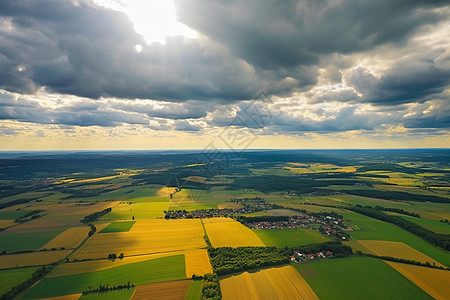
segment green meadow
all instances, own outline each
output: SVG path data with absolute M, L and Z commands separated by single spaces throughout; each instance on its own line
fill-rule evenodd
M 319 298 L 324 300 L 329 299 L 434 299 L 418 287 L 401 274 L 381 260 L 369 258 L 353 257 L 346 258 L 323 260 L 293 265 L 313 289 Z
M 0 211 L 0 220 L 14 220 L 30 212 L 32 210 L 16 210 L 12 211 Z
M 117 285 L 129 282 L 137 286 L 138 285 L 148 283 L 174 280 L 185 279 L 185 273 L 184 255 L 175 255 L 167 257 L 158 258 L 141 262 L 133 263 L 109 269 L 86 273 L 44 279 L 25 293 L 23 299 L 34 299 L 59 296 L 79 293 L 85 290 L 90 286 L 94 288 L 101 284 Z
M 286 246 L 288 247 L 292 247 L 304 245 L 329 241 L 330 239 L 317 231 L 312 229 L 305 229 L 299 228 L 291 229 L 285 228 L 287 229 L 253 229 L 253 230 L 267 246 L 273 246 L 281 248 Z
M 193 280 L 189 287 L 188 291 L 186 293 L 185 300 L 197 300 L 201 299 L 201 295 L 202 281 L 200 280 Z
M 25 233 L 16 233 L 4 234 L 4 233 L 0 235 L 0 252 L 3 251 L 11 252 L 27 250 L 37 250 L 59 234 L 65 230 L 62 229 L 60 230 L 44 231 Z
M 39 268 L 36 267 L 31 267 L 27 268 L 23 268 L 7 270 L 0 271 L 0 295 L 2 295 L 10 290 L 12 287 L 25 281 L 31 277 L 34 271 L 35 271 Z
M 128 221 L 124 222 L 113 222 L 106 227 L 98 233 L 104 233 L 123 232 L 128 232 L 132 227 L 135 223 L 135 221 Z

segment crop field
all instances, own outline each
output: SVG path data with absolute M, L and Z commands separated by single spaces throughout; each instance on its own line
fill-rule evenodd
M 52 239 L 61 233 L 64 230 L 55 230 L 51 231 L 46 231 L 26 233 L 9 233 L 9 231 L 4 232 L 0 234 L 0 252 L 2 251 L 11 252 L 25 250 L 36 250 L 40 248 Z
M 272 209 L 266 211 L 269 215 L 274 216 L 305 216 L 305 214 L 303 213 L 288 209 Z
M 101 219 L 105 219 L 122 220 L 131 220 L 133 216 L 136 219 L 147 219 L 152 218 L 165 217 L 163 212 L 169 208 L 169 201 L 165 202 L 151 202 L 135 203 L 131 204 L 127 203 L 122 203 L 113 208 L 111 212 L 102 217 Z
M 135 290 L 135 288 L 130 288 L 129 290 L 127 289 L 112 291 L 105 293 L 96 293 L 92 294 L 84 295 L 79 298 L 79 300 L 126 300 L 131 299 L 132 296 Z
M 175 281 L 156 283 L 147 284 L 138 286 L 135 291 L 133 295 L 132 300 L 138 300 L 157 299 L 163 300 L 184 299 L 186 293 L 191 283 L 191 280 L 181 280 L 179 281 Z
M 31 277 L 34 271 L 37 270 L 37 267 L 32 267 L 28 268 L 21 268 L 17 269 L 5 270 L 0 271 L 0 295 L 2 295 L 7 292 L 14 286 L 26 280 Z
M 241 204 L 237 203 L 228 202 L 226 203 L 221 203 L 216 206 L 220 209 L 238 209 L 244 207 Z
M 15 220 L 9 220 L 5 219 L 7 220 L 0 220 L 0 228 L 6 228 L 15 224 L 14 221 Z
M 339 213 L 343 212 L 343 210 L 335 208 L 326 207 L 317 205 L 304 204 L 296 203 L 291 203 L 287 204 L 284 204 L 282 205 L 291 208 L 299 209 L 303 209 L 309 212 L 317 213 L 326 212 L 330 212 L 335 211 L 333 212 Z
M 88 286 L 97 286 L 100 284 L 107 284 L 112 285 L 125 284 L 129 281 L 135 285 L 157 282 L 185 279 L 184 255 L 174 255 L 125 265 L 109 269 L 93 272 L 70 275 L 43 279 L 23 296 L 24 299 L 34 299 L 67 295 L 79 293 L 88 289 Z
M 377 259 L 354 257 L 330 260 L 323 260 L 312 262 L 305 264 L 294 264 L 294 266 L 316 293 L 320 299 L 431 299 L 431 297 L 398 272 L 382 261 Z
M 434 298 L 439 300 L 443 300 L 447 299 L 450 294 L 450 272 L 445 270 L 441 270 L 412 265 L 386 261 L 386 263 L 402 274 L 415 284 Z
M 247 272 L 237 275 L 224 278 L 220 280 L 221 289 L 224 300 L 245 299 L 284 299 L 288 300 L 295 299 L 318 299 L 317 295 L 295 269 L 291 266 L 285 266 L 283 267 L 265 269 L 251 273 Z
M 329 241 L 330 239 L 319 232 L 315 230 L 311 229 L 304 229 L 300 228 L 290 229 L 287 228 L 283 229 L 252 229 L 264 243 L 265 245 L 269 246 L 273 246 L 281 248 L 286 246 L 291 247 L 305 245 L 313 243 L 317 243 Z
M 201 299 L 201 295 L 202 281 L 198 280 L 193 280 L 191 283 L 185 296 L 185 300 L 197 300 Z
M 450 257 L 447 252 L 437 248 L 415 235 L 404 230 L 392 224 L 381 221 L 355 213 L 350 212 L 348 213 L 343 213 L 345 224 L 352 226 L 359 230 L 348 232 L 352 237 L 359 241 L 364 240 L 399 241 L 397 242 L 402 242 L 430 257 L 446 266 L 450 266 Z
M 32 266 L 43 265 L 52 263 L 60 260 L 64 258 L 70 254 L 71 250 L 60 250 L 56 251 L 45 251 L 26 253 L 15 254 L 5 255 L 0 255 L 0 269 L 13 268 L 17 267 Z
M 224 247 L 228 246 L 232 247 L 249 246 L 265 246 L 259 237 L 250 229 L 246 227 L 240 223 L 230 218 L 213 218 L 209 219 L 204 219 L 203 222 L 205 226 L 207 234 L 213 247 Z
M 146 261 L 158 258 L 176 255 L 185 254 L 181 252 L 170 252 L 154 254 L 133 256 L 129 257 L 125 257 L 122 259 L 108 260 L 110 259 L 93 260 L 81 261 L 77 262 L 63 263 L 59 265 L 51 272 L 46 277 L 57 277 L 77 274 L 86 273 L 109 269 L 134 263 Z
M 30 211 L 25 210 L 21 210 L 7 211 L 3 210 L 1 211 L 0 212 L 0 220 L 14 220 L 30 212 Z
M 62 296 L 55 297 L 45 298 L 45 300 L 79 300 L 82 295 L 80 292 L 79 294 L 75 294 Z
M 401 242 L 386 241 L 368 240 L 361 240 L 357 242 L 361 244 L 366 248 L 375 254 L 381 256 L 387 256 L 391 257 L 402 258 L 410 260 L 417 261 L 424 263 L 428 262 L 431 264 L 435 264 L 438 266 L 442 266 L 440 263 L 422 253 L 411 247 Z
M 186 277 L 190 278 L 194 275 L 203 275 L 208 273 L 212 273 L 212 268 L 210 263 L 208 254 L 206 249 L 200 249 L 198 250 L 185 251 L 185 255 Z
M 206 243 L 203 239 L 204 233 L 203 228 L 199 219 L 180 219 L 176 220 L 154 219 L 148 219 L 146 220 L 137 220 L 135 224 L 129 232 L 118 232 L 106 234 L 96 234 L 93 239 L 76 254 L 75 258 L 79 259 L 94 258 L 106 258 L 110 252 L 118 254 L 122 253 L 126 256 L 171 251 L 195 249 L 206 247 Z
M 128 232 L 132 227 L 135 223 L 135 221 L 127 221 L 125 222 L 113 222 L 111 223 L 99 232 L 100 233 L 104 233 L 123 232 Z
M 406 219 L 421 226 L 430 230 L 437 233 L 448 234 L 450 234 L 450 225 L 442 222 L 434 221 L 421 218 L 411 217 L 413 216 L 407 216 L 401 215 L 401 217 Z
M 90 230 L 90 227 L 85 226 L 83 227 L 78 227 L 70 228 L 66 230 L 41 247 L 41 249 L 46 249 L 48 250 L 54 248 L 60 249 L 58 248 L 72 249 L 78 247 L 84 239 L 86 239 Z

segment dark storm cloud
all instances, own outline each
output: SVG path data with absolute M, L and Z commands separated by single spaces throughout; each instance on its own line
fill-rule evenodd
M 252 69 L 241 60 L 228 56 L 224 48 L 211 45 L 204 45 L 197 41 L 186 42 L 181 38 L 169 38 L 166 45 L 154 44 L 147 46 L 143 38 L 134 31 L 131 21 L 122 13 L 94 6 L 85 1 L 80 1 L 78 6 L 69 1 L 53 1 L 49 0 L 35 1 L 17 0 L 12 1 L 6 0 L 0 2 L 0 13 L 2 17 L 0 36 L 0 88 L 15 92 L 32 93 L 42 86 L 57 92 L 92 98 L 107 96 L 122 98 L 147 98 L 172 101 L 182 101 L 190 99 L 212 99 L 221 101 L 249 99 L 264 86 Z M 140 54 L 134 49 L 137 44 L 145 46 Z
M 256 0 L 236 1 L 214 0 L 210 1 L 192 0 L 177 0 L 178 14 L 180 20 L 187 25 L 230 48 L 234 53 L 252 63 L 263 68 L 291 67 L 297 65 L 308 65 L 317 63 L 323 54 L 338 53 L 350 53 L 366 50 L 382 44 L 392 42 L 401 43 L 422 25 L 436 22 L 447 17 L 431 9 L 437 7 L 448 5 L 448 1 L 379 0 L 375 1 L 357 0 L 324 0 L 320 1 L 314 0 L 296 1 L 292 0 L 278 1 L 273 0 L 265 1 Z

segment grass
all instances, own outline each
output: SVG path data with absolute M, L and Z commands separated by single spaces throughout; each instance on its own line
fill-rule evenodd
M 86 295 L 82 295 L 79 299 L 80 300 L 117 300 L 130 299 L 132 296 L 134 292 L 135 288 L 130 288 L 129 290 L 125 289 L 124 290 L 120 290 L 112 291 L 104 293 L 98 293 Z
M 16 210 L 14 211 L 0 211 L 0 220 L 13 220 L 17 219 L 31 211 L 27 210 Z
M 122 232 L 128 232 L 135 223 L 135 221 L 128 221 L 124 222 L 113 222 L 106 227 L 98 233 L 103 233 Z
M 29 268 L 23 268 L 8 270 L 0 271 L 0 295 L 2 295 L 7 292 L 14 286 L 32 277 L 33 272 L 38 269 L 35 267 L 31 267 Z
M 425 254 L 443 264 L 443 265 L 450 266 L 450 256 L 448 252 L 439 249 L 413 234 L 406 231 L 395 225 L 355 213 L 351 212 L 347 213 L 343 213 L 344 219 L 344 223 L 351 226 L 356 226 L 357 230 L 349 232 L 352 237 L 358 240 L 378 240 L 403 242 L 408 245 Z
M 410 216 L 405 216 L 401 215 L 401 217 L 406 219 L 421 226 L 430 230 L 437 233 L 446 234 L 450 234 L 450 225 L 442 222 L 434 221 L 421 218 L 418 218 Z
M 294 229 L 256 229 L 252 230 L 259 236 L 266 246 L 273 246 L 281 248 L 286 246 L 291 247 L 323 242 L 331 240 L 330 239 L 318 232 L 312 229 L 307 229 L 298 228 Z
M 0 235 L 0 251 L 14 252 L 24 250 L 36 250 L 40 248 L 63 231 L 64 230 L 54 230 L 52 231 L 33 232 L 27 233 L 22 233 L 4 234 Z
M 169 206 L 169 210 L 184 210 L 189 211 L 193 210 L 212 209 L 218 209 L 217 204 L 195 204 L 191 205 L 171 205 Z
M 185 297 L 185 300 L 197 300 L 201 299 L 201 295 L 202 281 L 200 280 L 194 280 L 190 285 Z
M 133 216 L 136 219 L 144 219 L 153 218 L 164 217 L 164 211 L 169 209 L 169 201 L 165 202 L 150 202 L 127 204 L 129 203 L 122 203 L 112 209 L 112 211 L 100 219 L 131 220 Z
M 429 295 L 419 288 L 406 278 L 384 262 L 376 259 L 355 257 L 324 260 L 302 264 L 292 264 L 313 289 L 320 299 L 432 299 Z
M 137 285 L 148 283 L 185 279 L 185 274 L 184 255 L 176 255 L 165 257 L 126 265 L 101 271 L 64 276 L 52 278 L 45 278 L 32 288 L 25 293 L 23 299 L 34 299 L 59 296 L 79 293 L 88 289 L 88 286 L 96 287 L 100 284 L 106 284 L 113 285 L 124 284 L 128 282 Z

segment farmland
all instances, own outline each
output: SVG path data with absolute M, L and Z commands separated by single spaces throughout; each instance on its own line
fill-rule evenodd
M 323 242 L 331 240 L 325 236 L 317 231 L 316 230 L 308 229 L 294 228 L 296 229 L 252 229 L 264 243 L 265 245 L 270 246 L 274 246 L 282 248 L 286 246 L 290 247 Z
M 189 287 L 191 282 L 188 280 L 184 280 L 182 281 L 175 281 L 158 283 L 154 283 L 142 285 L 138 286 L 131 299 L 134 300 L 159 299 L 164 300 L 179 299 L 183 299 Z
M 325 261 L 319 261 L 307 264 L 295 264 L 294 266 L 316 293 L 320 299 L 384 299 L 388 298 L 397 299 L 431 299 L 431 297 L 400 274 L 382 261 L 368 258 L 345 258 Z
M 264 246 L 264 244 L 258 236 L 252 231 L 238 222 L 229 218 L 214 218 L 203 220 L 207 233 L 212 245 L 215 247 L 223 247 L 260 246 Z
M 293 299 L 318 299 L 315 293 L 304 279 L 295 270 L 292 266 L 286 266 L 275 268 L 265 269 L 255 272 L 250 273 L 246 272 L 221 279 L 220 283 L 224 300 L 243 299 L 284 299 L 288 300 Z
M 24 299 L 28 299 L 50 297 L 60 296 L 78 293 L 88 289 L 89 286 L 97 286 L 100 284 L 107 284 L 111 285 L 118 284 L 123 284 L 128 281 L 136 285 L 154 282 L 184 279 L 185 275 L 184 258 L 182 254 L 172 256 L 154 259 L 130 264 L 96 272 L 85 273 L 49 278 L 44 279 L 31 289 L 24 295 Z M 147 272 L 150 268 L 154 272 Z
M 123 253 L 127 256 L 132 255 L 150 254 L 159 252 L 176 251 L 201 248 L 207 246 L 203 238 L 204 232 L 200 220 L 175 220 L 153 219 L 147 219 L 145 220 L 137 220 L 134 226 L 127 232 L 116 232 L 105 234 L 97 234 L 88 242 L 86 246 L 79 251 L 75 257 L 76 259 L 97 258 L 104 258 L 108 256 L 108 253 Z
M 439 152 L 400 152 L 399 156 L 367 151 L 347 152 L 308 153 L 296 150 L 292 152 L 255 151 L 235 158 L 221 174 L 204 174 L 205 164 L 196 161 L 202 155 L 175 152 L 167 156 L 158 154 L 108 154 L 93 157 L 89 154 L 61 154 L 65 161 L 50 155 L 44 159 L 37 158 L 36 164 L 27 160 L 0 160 L 0 229 L 0 279 L 2 293 L 20 285 L 23 299 L 62 297 L 66 299 L 127 299 L 133 298 L 183 299 L 228 299 L 416 299 L 445 298 L 448 293 L 448 270 L 435 269 L 432 265 L 450 267 L 450 252 L 426 239 L 366 213 L 363 209 L 383 212 L 388 216 L 402 218 L 440 235 L 431 235 L 445 242 L 450 226 L 445 220 L 450 218 L 450 155 Z M 427 267 L 383 261 L 380 257 L 369 257 L 363 253 L 429 263 Z M 40 265 L 49 267 L 40 281 L 31 278 Z M 41 216 L 31 219 L 27 214 L 37 210 Z M 87 293 L 91 289 L 104 289 L 107 284 L 109 291 Z M 130 282 L 134 287 L 116 289 Z M 8 172 L 2 173 L 4 165 Z
M 418 266 L 404 264 L 392 262 L 385 262 L 398 271 L 423 290 L 436 299 L 447 299 L 448 295 L 450 295 L 450 272 L 448 271 L 426 268 Z

